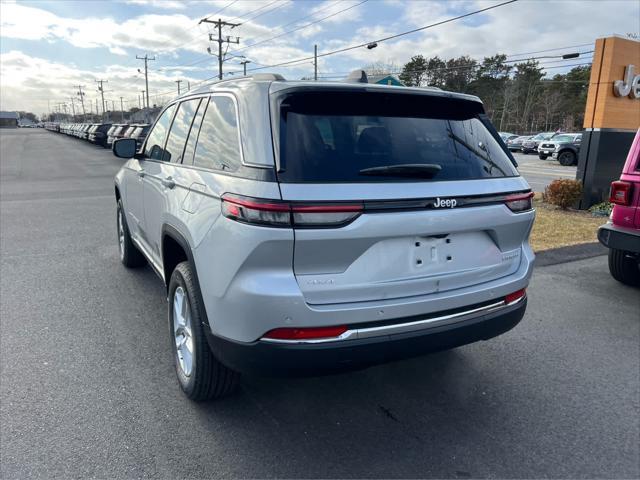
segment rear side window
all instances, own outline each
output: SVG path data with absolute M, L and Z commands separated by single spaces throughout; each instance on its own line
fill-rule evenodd
M 150 132 L 147 139 L 144 150 L 144 156 L 151 159 L 162 160 L 166 136 L 177 105 L 174 104 L 167 108 L 162 114 Z
M 197 141 L 194 158 L 192 165 L 227 172 L 234 172 L 238 170 L 241 164 L 238 123 L 235 104 L 231 98 L 226 96 L 215 95 L 210 98 L 202 123 Z
M 367 93 L 324 92 L 296 94 L 286 97 L 281 104 L 279 145 L 280 165 L 278 177 L 281 182 L 318 182 L 451 181 L 514 176 L 518 174 L 509 157 L 482 116 L 482 106 L 476 102 L 431 96 Z M 428 175 L 371 174 L 367 169 L 399 166 L 422 165 L 433 169 Z
M 198 99 L 188 100 L 180 103 L 171 127 L 163 156 L 163 161 L 175 163 L 181 163 L 186 140 L 188 135 L 196 112 L 200 101 L 199 97 Z

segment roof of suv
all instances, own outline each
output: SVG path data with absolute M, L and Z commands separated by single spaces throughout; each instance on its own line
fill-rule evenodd
M 477 96 L 447 91 L 432 87 L 414 87 L 392 86 L 368 83 L 323 81 L 287 80 L 280 75 L 267 73 L 219 81 L 204 85 L 177 98 L 187 97 L 191 95 L 233 90 L 236 94 L 241 95 L 251 89 L 251 85 L 256 89 L 262 90 L 266 93 L 270 93 L 297 88 L 336 90 L 373 91 L 398 94 L 410 94 L 429 95 L 462 99 L 471 101 L 482 102 Z

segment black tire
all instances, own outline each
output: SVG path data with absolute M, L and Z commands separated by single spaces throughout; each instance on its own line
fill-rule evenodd
M 168 307 L 169 329 L 176 373 L 180 387 L 187 397 L 195 401 L 205 401 L 219 398 L 229 395 L 236 389 L 240 375 L 219 362 L 212 353 L 206 338 L 206 316 L 204 308 L 199 299 L 201 298 L 198 286 L 191 269 L 189 262 L 182 262 L 176 266 L 171 276 L 169 287 L 169 303 Z M 192 346 L 190 371 L 187 375 L 181 364 L 176 343 L 176 331 L 174 320 L 174 304 L 176 292 L 180 288 L 183 296 L 188 300 L 186 307 L 190 312 L 190 338 L 187 344 Z
M 565 151 L 559 153 L 558 156 L 558 161 L 561 165 L 566 166 L 571 166 L 575 164 L 576 162 L 576 156 L 574 152 L 569 150 L 565 150 Z
M 548 157 L 548 155 L 543 154 L 539 153 L 539 159 L 544 160 L 546 160 Z
M 133 268 L 140 267 L 146 264 L 146 260 L 142 253 L 137 248 L 132 241 L 130 235 L 121 199 L 118 199 L 117 206 L 117 227 L 119 246 L 119 250 L 121 262 L 128 268 Z
M 640 286 L 640 267 L 638 259 L 621 250 L 615 249 L 609 249 L 608 258 L 608 263 L 610 272 L 614 279 L 624 284 L 631 286 Z

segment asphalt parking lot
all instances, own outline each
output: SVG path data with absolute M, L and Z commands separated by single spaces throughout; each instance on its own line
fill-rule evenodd
M 535 192 L 543 192 L 546 186 L 552 181 L 556 179 L 575 179 L 577 168 L 576 166 L 562 166 L 555 160 L 551 158 L 544 160 L 540 160 L 537 154 L 533 154 L 513 153 L 518 165 L 518 169 L 520 173 L 527 181 Z
M 174 377 L 166 317 L 166 295 L 161 283 L 149 268 L 129 272 L 120 265 L 117 250 L 112 178 L 122 162 L 105 150 L 71 138 L 41 130 L 0 130 L 0 478 L 98 477 L 103 478 L 317 477 L 558 478 L 639 478 L 640 472 L 640 296 L 636 290 L 617 284 L 608 274 L 605 256 L 536 269 L 529 291 L 529 309 L 521 324 L 503 336 L 447 352 L 336 376 L 304 379 L 243 378 L 239 394 L 218 403 L 194 404 L 184 398 Z

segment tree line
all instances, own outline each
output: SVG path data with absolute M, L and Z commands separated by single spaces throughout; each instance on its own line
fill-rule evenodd
M 545 77 L 544 68 L 536 59 L 517 63 L 508 62 L 506 55 L 498 54 L 490 57 L 486 57 L 480 62 L 467 56 L 445 59 L 435 56 L 428 58 L 417 54 L 401 68 L 399 78 L 406 86 L 432 86 L 452 91 L 476 95 L 482 99 L 487 113 L 498 130 L 522 134 L 534 133 L 542 131 L 578 131 L 582 129 L 587 94 L 591 69 L 589 65 L 574 67 L 565 74 L 557 74 L 552 77 Z M 368 73 L 380 73 L 380 66 L 372 66 Z

